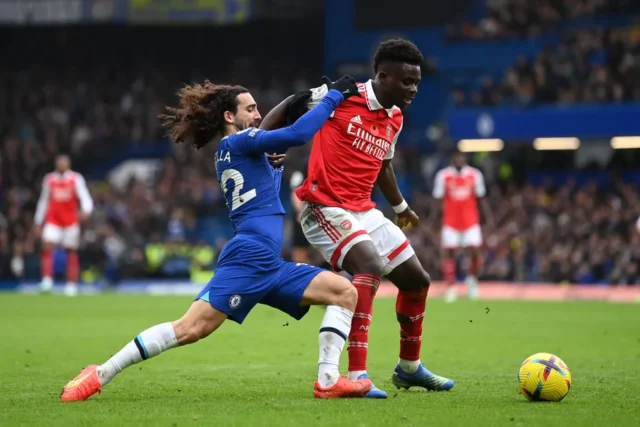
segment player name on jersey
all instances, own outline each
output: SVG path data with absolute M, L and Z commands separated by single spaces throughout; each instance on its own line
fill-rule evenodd
M 216 162 L 231 162 L 231 156 L 230 152 L 225 150 L 222 150 L 216 153 Z

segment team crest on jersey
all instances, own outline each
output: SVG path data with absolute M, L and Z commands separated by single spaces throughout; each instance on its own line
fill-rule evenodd
M 392 128 L 391 124 L 388 124 L 386 128 L 386 135 L 389 139 L 391 136 L 392 132 Z
M 340 226 L 343 230 L 348 231 L 352 228 L 352 224 L 350 220 L 345 220 L 341 222 Z
M 229 300 L 229 304 L 230 308 L 237 308 L 241 303 L 241 296 L 239 295 L 232 295 Z

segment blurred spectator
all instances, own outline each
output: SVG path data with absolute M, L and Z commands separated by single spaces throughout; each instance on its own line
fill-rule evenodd
M 106 171 L 118 164 L 118 154 L 133 147 L 153 158 L 153 146 L 166 144 L 157 116 L 164 106 L 173 102 L 173 94 L 184 80 L 184 68 L 159 70 L 152 64 L 138 61 L 135 67 L 106 56 L 95 64 L 84 64 L 84 69 L 77 69 L 74 64 L 0 71 L 0 174 L 0 279 L 39 279 L 39 240 L 34 232 L 33 215 L 44 175 L 52 170 L 54 156 L 63 151 L 72 155 L 72 167 L 86 176 L 96 207 L 90 223 L 84 226 L 80 252 L 81 280 L 90 282 L 104 277 L 112 283 L 123 277 L 183 277 L 201 281 L 204 276 L 208 277 L 225 239 L 216 240 L 208 234 L 208 242 L 202 241 L 203 227 L 198 219 L 211 217 L 228 227 L 226 206 L 216 177 L 214 157 L 210 149 L 197 152 L 189 147 L 175 146 L 169 156 L 161 160 L 156 175 L 147 180 L 132 177 L 121 187 L 107 180 Z M 280 76 L 270 72 L 279 58 L 257 64 L 255 58 L 242 58 L 212 76 L 217 81 L 233 81 L 245 83 L 259 101 L 263 114 L 296 89 L 312 86 L 304 71 L 289 71 L 290 75 Z M 298 70 L 298 66 L 279 62 L 278 70 Z M 53 263 L 62 264 L 64 254 L 58 254 Z M 195 70 L 191 79 L 202 80 Z
M 509 180 L 502 186 L 494 185 L 488 197 L 498 226 L 484 228 L 487 247 L 483 280 L 639 284 L 640 233 L 635 232 L 635 223 L 640 211 L 637 189 L 618 182 L 611 191 L 602 194 L 594 187 L 580 189 L 569 186 L 558 188 L 515 187 Z M 103 277 L 113 282 L 123 278 L 148 277 L 181 277 L 199 281 L 211 275 L 216 257 L 227 239 L 218 234 L 205 243 L 201 240 L 203 229 L 198 221 L 215 217 L 214 224 L 227 224 L 227 212 L 216 177 L 212 152 L 175 146 L 172 156 L 164 159 L 154 178 L 145 181 L 133 178 L 122 188 L 103 182 L 89 182 L 96 206 L 91 222 L 84 229 L 80 256 L 83 282 L 91 282 Z M 117 116 L 111 121 L 73 119 L 80 105 L 86 106 L 86 117 L 99 117 L 102 111 L 129 111 L 136 103 L 134 95 L 111 93 L 112 103 L 88 101 L 84 91 L 68 91 L 57 83 L 44 89 L 36 86 L 23 93 L 12 91 L 5 103 L 19 127 L 6 130 L 0 148 L 0 279 L 39 279 L 38 239 L 33 232 L 33 213 L 41 179 L 51 169 L 53 156 L 70 140 L 84 153 L 76 157 L 74 167 L 91 167 L 110 155 L 115 148 L 99 138 L 127 125 L 115 125 L 121 120 L 135 128 L 147 128 L 147 138 L 157 137 L 158 129 L 154 116 L 144 114 L 144 121 Z M 503 97 L 525 104 L 550 97 L 550 85 L 561 67 L 556 56 L 544 52 L 531 64 L 523 57 L 508 72 L 504 91 L 489 78 L 482 79 L 482 87 L 472 98 L 478 105 L 497 105 Z M 432 216 L 431 206 L 434 202 L 428 194 L 415 189 L 412 205 L 423 220 L 420 229 L 409 234 L 421 262 L 435 278 L 439 277 L 439 219 Z M 612 52 L 604 60 L 595 54 L 598 69 L 585 87 L 597 99 L 615 98 L 615 88 L 606 85 L 612 75 L 609 63 L 631 68 L 635 63 L 619 45 L 625 39 L 615 35 Z M 47 102 L 24 103 L 19 100 L 40 99 L 47 92 L 67 95 L 65 107 L 56 109 L 57 121 L 52 121 Z M 291 151 L 286 163 L 288 172 L 303 169 L 309 146 Z M 401 149 L 395 158 L 400 181 L 404 180 L 403 153 Z M 142 111 L 149 107 L 155 112 L 166 100 L 159 99 L 138 108 Z M 454 96 L 458 102 L 465 103 L 465 93 L 459 89 Z M 579 37 L 581 46 L 593 46 L 592 40 Z M 311 250 L 311 262 L 322 262 L 316 252 Z M 494 173 L 486 170 L 487 181 L 492 182 Z M 584 58 L 586 52 L 578 51 L 574 57 Z M 157 95 L 161 91 L 153 89 L 147 93 Z M 142 87 L 141 79 L 131 87 Z M 294 90 L 281 87 L 282 94 Z M 130 133 L 123 131 L 123 140 Z
M 84 227 L 80 255 L 82 281 L 91 282 L 104 277 L 112 283 L 124 278 L 147 277 L 182 277 L 198 281 L 210 276 L 217 256 L 228 237 L 228 214 L 217 179 L 211 148 L 196 152 L 189 147 L 175 146 L 169 155 L 162 154 L 157 172 L 147 178 L 131 177 L 120 186 L 108 181 L 104 175 L 117 161 L 117 155 L 133 146 L 146 154 L 165 142 L 156 117 L 165 104 L 173 102 L 173 93 L 183 81 L 201 80 L 204 73 L 186 65 L 180 69 L 137 63 L 133 66 L 114 52 L 103 55 L 98 59 L 82 59 L 82 71 L 70 60 L 58 65 L 6 68 L 0 71 L 0 204 L 0 279 L 39 279 L 38 239 L 33 228 L 33 215 L 43 176 L 52 169 L 54 156 L 61 151 L 71 152 L 74 169 L 85 174 L 96 206 L 90 222 Z M 613 192 L 601 196 L 594 189 L 494 187 L 488 198 L 500 227 L 484 229 L 488 247 L 484 279 L 526 281 L 638 283 L 639 233 L 628 232 L 640 213 L 637 190 L 619 183 Z M 483 79 L 481 88 L 469 97 L 462 88 L 455 93 L 456 104 L 496 105 L 514 101 L 526 105 L 542 99 L 576 102 L 582 99 L 640 98 L 637 79 L 630 78 L 638 71 L 637 45 L 624 33 L 615 31 L 612 35 L 584 33 L 567 40 L 557 54 L 543 53 L 532 63 L 521 57 L 507 73 L 503 83 L 489 77 Z M 280 59 L 273 59 L 270 52 L 261 62 L 243 56 L 227 62 L 230 67 L 218 67 L 212 73 L 215 81 L 245 82 L 259 101 L 263 115 L 285 96 L 301 88 L 313 86 L 306 70 Z M 434 277 L 439 277 L 439 220 L 431 216 L 431 197 L 412 184 L 413 206 L 422 218 L 422 227 L 410 236 L 420 260 Z M 420 181 L 420 156 L 398 150 L 395 159 L 399 183 Z M 285 171 L 303 170 L 310 145 L 288 152 Z M 310 262 L 322 262 L 317 252 L 311 250 Z M 485 170 L 487 182 L 496 174 Z
M 636 187 L 618 182 L 606 192 L 600 192 L 594 184 L 580 189 L 571 184 L 557 188 L 525 186 L 519 189 L 509 183 L 503 188 L 495 185 L 487 196 L 496 220 L 496 227 L 485 226 L 483 230 L 486 244 L 485 253 L 485 267 L 480 279 L 506 281 L 536 281 L 557 283 L 608 284 L 640 284 L 640 233 L 635 231 L 637 217 L 640 212 L 640 197 Z M 420 230 L 409 237 L 426 269 L 435 277 L 439 278 L 439 241 L 440 219 L 430 216 L 430 197 L 424 193 L 421 197 L 422 202 L 414 205 L 418 214 L 422 218 Z
M 485 0 L 487 4 L 487 14 L 477 22 L 466 21 L 461 25 L 453 25 L 446 28 L 446 35 L 451 40 L 490 39 L 524 37 L 533 37 L 541 33 L 544 29 L 552 26 L 559 21 L 584 16 L 640 12 L 640 3 L 635 0 Z
M 527 106 L 535 104 L 552 104 L 599 103 L 640 101 L 640 38 L 632 36 L 631 32 L 625 29 L 614 29 L 609 31 L 578 31 L 565 36 L 554 51 L 548 50 L 542 51 L 532 62 L 523 56 L 519 57 L 514 65 L 506 70 L 501 85 L 493 84 L 490 76 L 483 76 L 480 89 L 472 90 L 470 97 L 465 94 L 464 88 L 457 87 L 452 95 L 455 106 L 490 106 L 500 104 L 519 106 Z

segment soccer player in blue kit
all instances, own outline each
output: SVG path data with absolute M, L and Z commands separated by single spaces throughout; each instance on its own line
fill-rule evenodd
M 161 117 L 171 139 L 177 143 L 189 143 L 198 149 L 221 138 L 216 151 L 216 169 L 235 230 L 235 235 L 222 250 L 215 275 L 199 294 L 185 315 L 178 320 L 157 325 L 144 331 L 103 364 L 88 366 L 62 389 L 61 401 L 85 400 L 100 390 L 126 367 L 158 355 L 166 350 L 195 342 L 210 335 L 227 319 L 242 323 L 253 307 L 260 303 L 276 308 L 299 320 L 308 312 L 310 305 L 327 305 L 320 329 L 318 379 L 314 385 L 314 396 L 319 398 L 362 397 L 371 389 L 371 383 L 368 379 L 351 381 L 339 373 L 339 359 L 350 330 L 353 314 L 357 301 L 357 292 L 347 279 L 335 274 L 306 264 L 286 262 L 280 258 L 285 211 L 279 198 L 282 169 L 271 164 L 266 153 L 282 153 L 292 146 L 302 145 L 313 137 L 341 102 L 351 96 L 360 96 L 354 78 L 345 76 L 335 82 L 322 78 L 331 90 L 319 105 L 288 127 L 272 131 L 265 131 L 255 127 L 261 120 L 256 103 L 248 90 L 240 86 L 215 85 L 207 81 L 202 85 L 186 86 L 179 91 L 179 105 Z

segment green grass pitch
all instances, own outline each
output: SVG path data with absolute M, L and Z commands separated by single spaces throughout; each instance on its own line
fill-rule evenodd
M 316 308 L 301 322 L 291 321 L 286 315 L 263 306 L 255 310 L 241 327 L 228 321 L 216 334 L 192 346 L 177 349 L 127 369 L 99 394 L 85 402 L 61 403 L 58 396 L 63 385 L 89 363 L 101 363 L 144 328 L 180 317 L 190 303 L 190 298 L 105 295 L 73 298 L 0 294 L 0 426 L 221 426 L 545 426 L 632 426 L 640 419 L 640 306 L 584 302 L 553 303 L 461 301 L 449 306 L 438 300 L 428 302 L 422 360 L 436 373 L 455 379 L 454 390 L 440 393 L 396 390 L 389 381 L 398 354 L 398 331 L 392 299 L 377 299 L 370 337 L 369 371 L 378 387 L 388 390 L 389 400 L 317 400 L 311 396 L 317 361 L 317 333 L 323 310 Z M 568 365 L 573 375 L 573 387 L 565 400 L 559 403 L 530 403 L 517 393 L 516 376 L 520 363 L 531 354 L 544 351 L 559 355 Z M 346 371 L 346 350 L 341 368 Z

